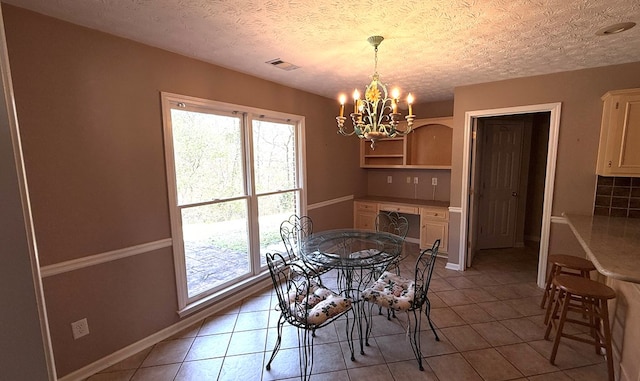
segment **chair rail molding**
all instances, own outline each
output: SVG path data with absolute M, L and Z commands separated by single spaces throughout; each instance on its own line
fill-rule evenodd
M 320 208 L 340 203 L 352 200 L 354 199 L 354 195 L 347 195 L 349 196 L 345 196 L 328 200 L 320 202 L 307 205 L 307 210 L 311 210 Z
M 163 248 L 172 246 L 172 238 L 166 238 L 160 240 L 124 248 L 98 254 L 88 256 L 41 267 L 41 277 L 43 278 L 56 275 L 116 260 L 145 253 Z

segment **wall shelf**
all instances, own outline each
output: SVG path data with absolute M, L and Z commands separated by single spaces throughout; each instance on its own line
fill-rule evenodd
M 414 122 L 413 132 L 405 136 L 378 140 L 374 149 L 370 148 L 371 141 L 366 139 L 360 141 L 360 167 L 365 168 L 428 169 L 445 170 L 451 170 L 452 138 L 452 125 L 453 117 L 419 119 Z M 401 130 L 405 127 L 401 125 Z

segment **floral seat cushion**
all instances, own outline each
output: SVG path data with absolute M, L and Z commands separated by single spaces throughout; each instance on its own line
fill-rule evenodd
M 351 308 L 352 302 L 351 298 L 345 298 L 326 288 L 318 285 L 316 281 L 313 280 L 299 284 L 295 291 L 289 293 L 289 309 L 292 316 L 297 320 L 306 324 L 319 325 Z
M 364 300 L 381 306 L 387 308 L 398 311 L 405 311 L 410 309 L 413 303 L 415 294 L 415 282 L 397 275 L 386 270 L 375 283 L 371 287 L 364 290 L 361 295 Z

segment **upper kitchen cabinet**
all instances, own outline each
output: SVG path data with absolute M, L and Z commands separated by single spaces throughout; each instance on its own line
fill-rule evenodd
M 602 98 L 604 102 L 596 173 L 605 176 L 635 176 L 640 177 L 640 89 L 626 89 L 607 92 Z
M 451 169 L 452 143 L 452 125 L 453 117 L 444 117 L 441 118 L 418 119 L 414 121 L 413 131 L 406 136 L 377 140 L 374 150 L 370 147 L 371 141 L 367 139 L 362 139 L 360 148 L 361 156 L 359 165 L 363 168 L 391 168 L 414 169 Z

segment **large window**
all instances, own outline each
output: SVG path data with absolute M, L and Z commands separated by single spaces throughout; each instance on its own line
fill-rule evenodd
M 173 241 L 180 308 L 185 309 L 189 304 L 223 291 L 262 272 L 266 266 L 265 252 L 282 250 L 279 228 L 280 223 L 294 213 L 300 214 L 304 195 L 301 169 L 302 125 L 303 121 L 301 117 L 262 110 L 251 109 L 178 95 L 162 93 L 167 172 Z

